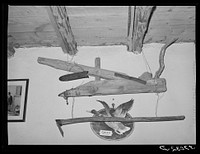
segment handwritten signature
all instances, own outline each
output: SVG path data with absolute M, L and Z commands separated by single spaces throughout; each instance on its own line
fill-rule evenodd
M 158 147 L 162 150 L 175 152 L 174 151 L 188 150 L 193 150 L 196 148 L 192 146 L 191 145 L 179 146 L 170 146 L 168 149 L 167 146 L 162 145 L 164 146 L 160 146 Z

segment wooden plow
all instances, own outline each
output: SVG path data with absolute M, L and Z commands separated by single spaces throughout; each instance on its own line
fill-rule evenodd
M 138 78 L 130 76 L 124 73 L 112 71 L 110 70 L 102 69 L 97 64 L 96 67 L 91 67 L 75 63 L 72 63 L 56 59 L 52 59 L 48 58 L 38 57 L 38 63 L 52 67 L 56 69 L 73 72 L 77 75 L 74 75 L 74 80 L 77 79 L 86 77 L 91 76 L 95 77 L 95 81 L 91 81 L 75 88 L 69 89 L 57 95 L 66 99 L 69 97 L 95 96 L 100 95 L 112 95 L 127 94 L 150 93 L 159 93 L 167 91 L 166 82 L 165 78 L 159 78 L 165 67 L 164 62 L 164 57 L 167 47 L 176 41 L 178 39 L 172 39 L 168 44 L 164 45 L 160 52 L 159 62 L 160 66 L 154 77 L 152 79 L 152 74 L 145 72 L 140 76 Z M 104 79 L 106 80 L 100 80 L 100 78 Z M 73 78 L 69 79 L 73 81 Z M 76 76 L 78 75 L 81 77 Z
M 166 49 L 178 39 L 176 38 L 171 40 L 161 48 L 159 59 L 159 68 L 153 77 L 151 73 L 145 72 L 138 77 L 130 76 L 124 73 L 110 70 L 102 69 L 100 65 L 100 59 L 98 56 L 95 60 L 95 67 L 91 67 L 75 63 L 60 60 L 41 57 L 38 57 L 38 63 L 58 69 L 74 73 L 64 75 L 59 78 L 60 81 L 71 81 L 84 78 L 88 78 L 90 76 L 95 77 L 95 80 L 73 88 L 61 92 L 58 96 L 68 100 L 68 97 L 74 97 L 112 95 L 132 94 L 147 93 L 161 93 L 167 91 L 166 83 L 166 79 L 160 77 L 165 67 L 164 60 Z M 95 131 L 98 135 L 96 127 L 100 127 L 100 123 L 108 124 L 107 126 L 101 125 L 101 127 L 105 128 L 109 126 L 111 128 L 115 131 L 115 135 L 112 139 L 120 139 L 125 137 L 130 133 L 133 128 L 133 123 L 138 122 L 152 122 L 169 121 L 184 120 L 186 116 L 180 115 L 182 116 L 144 117 L 132 117 L 127 113 L 129 109 L 124 109 L 124 104 L 115 109 L 109 108 L 104 102 L 100 101 L 105 108 L 103 113 L 103 109 L 97 112 L 101 112 L 101 116 L 94 115 L 93 117 L 83 117 L 67 119 L 56 119 L 56 123 L 63 137 L 64 133 L 61 127 L 65 125 L 88 122 L 93 123 L 92 127 L 96 129 Z M 148 28 L 149 21 L 154 8 L 153 6 L 143 7 L 139 6 L 137 7 L 129 7 L 128 29 L 127 38 L 127 50 L 136 54 L 141 53 L 143 41 Z M 69 19 L 67 15 L 67 11 L 65 7 L 47 7 L 47 11 L 56 33 L 60 41 L 63 52 L 74 56 L 77 52 L 77 45 L 69 23 Z M 123 109 L 126 114 L 118 116 L 120 115 L 111 116 L 110 110 L 118 110 L 116 113 L 122 112 Z M 111 131 L 104 131 L 104 133 L 109 136 L 105 137 L 108 140 Z M 131 99 L 128 103 L 134 103 Z M 131 125 L 125 125 L 129 123 Z

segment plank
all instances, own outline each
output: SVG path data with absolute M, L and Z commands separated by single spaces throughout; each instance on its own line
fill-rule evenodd
M 43 57 L 38 57 L 38 63 L 46 65 L 52 67 L 56 69 L 72 72 L 75 72 L 88 71 L 88 75 L 96 77 L 99 77 L 105 79 L 119 79 L 121 78 L 117 77 L 114 75 L 116 72 L 104 69 L 96 69 L 95 67 L 91 67 L 83 65 L 76 63 L 72 63 L 56 59 L 45 58 Z M 123 73 L 118 72 L 118 73 L 126 75 L 127 74 Z
M 76 41 L 79 46 L 95 46 L 118 45 L 127 45 L 126 41 L 127 31 L 128 11 L 128 7 L 73 7 L 67 6 L 68 14 L 70 20 L 70 24 Z M 56 47 L 60 46 L 59 42 L 53 27 L 51 26 L 47 11 L 43 7 L 29 6 L 9 6 L 8 30 L 8 34 L 13 36 L 15 40 L 13 43 L 18 43 L 20 47 L 43 47 L 41 46 L 50 47 L 48 46 Z M 178 42 L 195 42 L 195 6 L 157 6 L 152 16 L 150 21 L 148 30 L 144 39 L 143 44 L 150 43 L 167 43 L 167 38 L 169 37 L 180 36 Z
M 69 97 L 77 97 L 90 96 L 109 95 L 114 95 L 129 94 L 148 93 L 159 93 L 164 92 L 167 90 L 166 85 L 166 80 L 163 78 L 157 78 L 159 79 L 152 80 L 148 80 L 146 85 L 140 83 L 135 81 L 127 80 L 123 79 L 107 80 L 95 81 L 91 81 L 82 85 L 79 86 L 65 91 L 59 94 L 58 96 L 62 97 L 65 99 L 67 99 Z
M 96 57 L 98 58 L 95 58 L 95 67 L 97 70 L 100 69 L 101 64 L 100 61 L 100 57 Z M 95 81 L 100 81 L 100 77 L 96 76 L 95 79 Z
M 107 35 L 104 35 L 100 30 L 104 31 L 103 28 L 96 29 L 92 28 L 93 29 L 87 28 L 89 29 L 85 29 L 79 30 L 81 29 L 74 30 L 75 40 L 76 40 L 78 45 L 81 46 L 96 46 L 117 45 L 125 45 L 126 43 L 126 37 L 120 34 L 123 34 L 121 33 L 116 33 L 122 29 L 114 29 L 110 30 L 107 28 L 106 30 L 105 28 L 105 32 L 107 32 Z M 10 32 L 9 34 L 13 36 L 15 38 L 15 42 L 20 44 L 20 47 L 24 47 L 28 48 L 33 47 L 44 47 L 42 46 L 49 47 L 60 47 L 59 41 L 54 31 L 41 31 L 39 32 Z M 123 31 L 126 32 L 125 28 Z

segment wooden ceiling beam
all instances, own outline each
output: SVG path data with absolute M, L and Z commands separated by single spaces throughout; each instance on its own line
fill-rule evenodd
M 148 24 L 154 7 L 152 6 L 136 6 L 134 7 L 130 6 L 128 10 L 128 26 L 127 39 L 128 41 L 127 50 L 136 54 L 139 53 L 141 53 L 143 44 L 143 41 L 148 28 Z
M 68 15 L 70 20 L 70 24 L 78 46 L 97 46 L 120 45 L 127 45 L 127 37 L 128 7 L 74 7 L 66 6 Z M 16 42 L 18 45 L 16 48 L 46 47 L 61 47 L 60 42 L 52 25 L 49 18 L 47 11 L 44 7 L 34 6 L 9 6 L 8 19 L 8 35 L 12 36 L 14 45 Z M 164 44 L 168 42 L 168 38 L 179 37 L 176 43 L 180 42 L 195 43 L 195 35 L 196 27 L 195 20 L 196 22 L 195 6 L 156 6 L 156 8 L 151 16 L 147 31 L 143 41 L 143 45 L 151 43 L 160 43 Z
M 76 54 L 78 50 L 77 49 L 77 42 L 76 42 L 70 25 L 69 18 L 67 14 L 67 12 L 66 7 L 62 6 L 49 6 L 51 7 L 46 7 L 51 23 L 53 27 L 54 28 L 58 38 L 61 46 L 64 53 L 67 53 L 72 56 Z

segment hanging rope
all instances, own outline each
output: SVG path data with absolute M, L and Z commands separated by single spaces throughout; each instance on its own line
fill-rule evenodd
M 158 92 L 157 94 L 156 92 L 157 98 L 157 100 L 155 110 L 155 116 L 157 117 L 158 106 L 160 99 L 164 96 L 165 92 L 164 92 L 161 97 Z
M 69 61 L 72 62 L 75 56 L 73 55 Z
M 71 117 L 73 118 L 74 105 L 75 99 L 73 96 L 72 108 L 71 111 Z
M 158 106 L 159 102 L 163 96 L 164 96 L 165 92 L 160 96 L 158 92 L 157 94 L 156 92 L 157 98 L 155 109 L 155 115 L 157 118 Z M 144 60 L 147 72 L 150 72 L 152 75 L 152 72 L 149 64 L 143 51 L 142 49 L 142 53 L 143 59 Z M 156 78 L 153 78 L 154 82 L 156 83 Z M 176 41 L 176 40 L 175 38 L 173 41 L 171 41 L 173 44 L 174 40 Z M 153 86 L 156 88 L 156 84 Z M 170 45 L 166 45 L 164 46 L 168 46 Z
M 157 118 L 157 114 L 158 104 L 160 98 L 158 97 L 160 97 L 158 93 L 155 95 L 157 95 L 157 99 L 155 111 L 155 115 Z
M 73 67 L 77 66 L 78 67 L 83 71 L 86 71 L 84 69 L 75 62 L 73 62 L 74 66 L 73 64 L 69 70 L 69 73 Z M 71 63 L 72 58 L 70 61 Z
M 71 116 L 73 119 L 73 114 L 74 108 L 75 98 L 73 97 L 72 103 Z M 66 105 L 70 104 L 69 103 L 68 98 L 66 98 Z
M 142 53 L 143 59 L 144 60 L 147 72 L 149 72 L 152 74 L 152 72 L 149 64 L 147 60 L 143 51 L 142 49 Z M 149 68 L 149 71 L 148 70 Z

